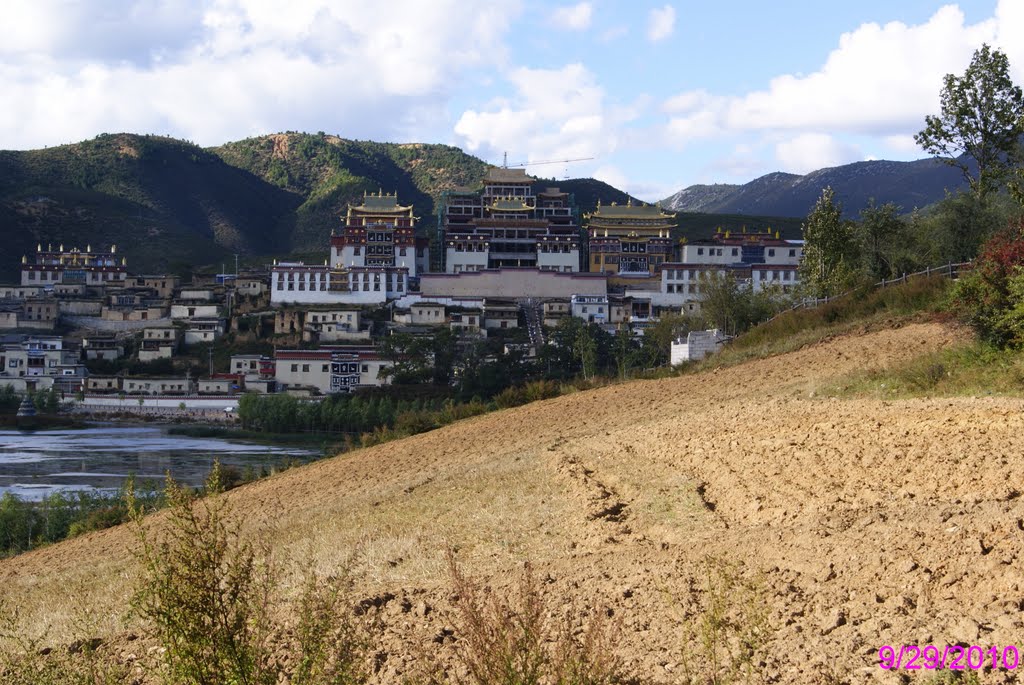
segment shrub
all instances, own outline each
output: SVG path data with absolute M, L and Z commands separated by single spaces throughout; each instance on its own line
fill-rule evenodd
M 370 643 L 367 637 L 367 625 L 356 621 L 346 603 L 351 593 L 351 584 L 348 574 L 322 579 L 311 572 L 307 577 L 297 610 L 298 622 L 295 630 L 298 656 L 297 665 L 291 679 L 291 685 L 354 685 L 367 681 L 366 657 Z
M 395 420 L 394 430 L 398 433 L 408 435 L 412 435 L 428 431 L 437 428 L 437 424 L 433 412 L 419 410 L 421 411 L 408 411 L 398 414 Z
M 1024 219 L 1020 219 L 992 237 L 984 245 L 971 271 L 961 277 L 951 293 L 950 308 L 973 328 L 981 339 L 1001 347 L 1024 348 L 1024 256 Z
M 219 465 L 215 464 L 207 483 L 207 496 L 199 501 L 187 490 L 168 481 L 166 497 L 170 507 L 168 529 L 158 538 L 144 528 L 139 507 L 127 496 L 141 546 L 142 580 L 131 601 L 136 613 L 152 622 L 163 651 L 163 678 L 168 685 L 269 685 L 283 681 L 298 685 L 355 685 L 366 682 L 367 624 L 357 621 L 346 606 L 351 586 L 347 574 L 325 579 L 313 573 L 308 574 L 297 602 L 293 644 L 296 666 L 290 671 L 272 656 L 271 636 L 287 633 L 282 625 L 272 620 L 271 606 L 278 600 L 274 590 L 280 575 L 266 551 L 242 539 L 238 526 L 229 522 L 229 510 L 222 493 Z
M 127 668 L 105 657 L 100 652 L 103 645 L 101 640 L 93 638 L 78 639 L 67 647 L 53 648 L 44 644 L 45 635 L 29 635 L 16 607 L 0 601 L 0 640 L 4 644 L 0 651 L 0 681 L 7 685 L 119 685 L 127 680 L 129 673 Z M 81 630 L 83 618 L 80 614 L 77 627 Z
M 761 581 L 742 577 L 735 566 L 722 560 L 708 557 L 702 565 L 703 582 L 698 597 L 699 616 L 696 621 L 688 621 L 683 662 L 684 683 L 720 685 L 742 681 L 751 682 L 770 629 Z M 696 652 L 691 646 L 696 642 Z
M 517 386 L 507 388 L 494 397 L 494 403 L 500 409 L 505 409 L 519 406 L 527 402 L 526 396 L 522 387 Z
M 169 529 L 159 537 L 150 534 L 142 523 L 141 514 L 128 493 L 129 508 L 133 513 L 140 546 L 139 556 L 143 566 L 143 581 L 131 600 L 136 612 L 153 623 L 157 637 L 164 648 L 165 681 L 179 685 L 219 685 L 226 682 L 248 685 L 270 685 L 276 681 L 268 645 L 268 613 L 275 572 L 263 556 L 258 555 L 254 546 L 241 538 L 237 526 L 228 522 L 225 499 L 216 495 L 221 491 L 219 466 L 215 463 L 206 486 L 209 496 L 197 502 L 191 492 L 169 481 L 166 494 L 170 509 Z
M 559 396 L 560 393 L 558 384 L 550 380 L 538 380 L 527 383 L 523 389 L 525 396 L 526 402 L 532 402 Z
M 604 685 L 620 681 L 620 666 L 612 651 L 611 631 L 600 614 L 595 614 L 580 640 L 574 639 L 567 626 L 553 627 L 547 617 L 550 610 L 529 564 L 525 566 L 518 588 L 518 597 L 512 600 L 487 592 L 475 581 L 464 574 L 458 566 L 453 553 L 448 552 L 449 572 L 460 615 L 458 657 L 468 673 L 470 682 L 479 685 L 538 685 L 545 682 L 554 685 Z

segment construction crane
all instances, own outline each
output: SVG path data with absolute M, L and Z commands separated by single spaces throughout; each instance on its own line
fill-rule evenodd
M 565 163 L 594 160 L 594 157 L 589 157 L 585 158 L 579 158 L 555 160 L 546 160 L 529 162 L 515 163 L 510 166 L 514 167 L 524 167 L 542 165 L 560 163 Z M 505 152 L 503 160 L 502 167 L 507 169 L 510 165 L 507 161 L 507 152 Z

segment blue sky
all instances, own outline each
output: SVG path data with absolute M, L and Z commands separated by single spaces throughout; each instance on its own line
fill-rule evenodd
M 63 0 L 7 0 L 0 39 L 0 148 L 26 149 L 82 140 L 103 132 L 129 131 L 168 134 L 208 145 L 284 130 L 324 131 L 350 138 L 454 144 L 493 162 L 507 152 L 511 162 L 593 157 L 588 161 L 532 167 L 530 171 L 543 176 L 595 176 L 651 201 L 694 183 L 743 182 L 776 170 L 799 172 L 865 159 L 911 159 L 921 156 L 911 140 L 926 114 L 937 112 L 942 75 L 962 72 L 983 41 L 1007 52 L 1016 82 L 1024 84 L 1024 0 L 805 2 L 541 2 L 537 0 L 397 0 L 369 2 L 314 0 L 112 0 L 92 3 Z

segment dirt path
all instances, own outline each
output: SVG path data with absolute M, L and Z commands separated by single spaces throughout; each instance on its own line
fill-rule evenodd
M 880 645 L 966 643 L 988 645 L 1022 645 L 1024 599 L 1024 402 L 1006 399 L 838 400 L 820 396 L 829 379 L 861 368 L 884 366 L 952 343 L 963 335 L 935 323 L 840 338 L 786 355 L 694 376 L 614 386 L 480 417 L 440 430 L 291 471 L 229 493 L 235 512 L 250 530 L 266 535 L 280 558 L 293 558 L 299 566 L 331 571 L 356 551 L 360 593 L 380 606 L 387 632 L 380 644 L 380 682 L 394 682 L 408 671 L 414 652 L 431 651 L 446 659 L 451 641 L 434 639 L 451 628 L 451 600 L 443 568 L 443 549 L 454 545 L 468 572 L 507 586 L 524 560 L 533 560 L 551 598 L 576 597 L 580 607 L 607 605 L 620 623 L 619 652 L 638 676 L 658 682 L 678 681 L 687 630 L 700 599 L 700 564 L 707 554 L 733 561 L 744 576 L 758 575 L 772 628 L 761 672 L 772 682 L 818 683 L 833 673 L 842 682 L 901 682 L 896 674 L 878 669 Z M 132 628 L 121 609 L 133 573 L 128 532 L 116 528 L 0 563 L 1 586 L 23 599 L 32 618 L 54 622 L 58 636 L 76 602 L 102 607 L 101 628 L 114 633 Z M 983 681 L 1002 682 L 1006 673 L 991 673 Z

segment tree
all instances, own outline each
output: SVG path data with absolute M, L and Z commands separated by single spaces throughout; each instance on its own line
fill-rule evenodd
M 841 219 L 841 209 L 835 202 L 832 187 L 826 187 L 802 227 L 805 244 L 803 258 L 799 268 L 801 284 L 808 295 L 814 297 L 825 297 L 838 294 L 851 285 L 856 277 L 857 247 L 850 222 Z
M 622 380 L 626 379 L 630 370 L 635 364 L 638 352 L 631 327 L 628 323 L 624 322 L 619 325 L 615 336 L 613 353 L 619 378 Z
M 946 74 L 941 94 L 941 112 L 939 116 L 926 116 L 926 127 L 915 136 L 915 140 L 926 153 L 942 157 L 946 163 L 960 169 L 976 197 L 980 199 L 990 192 L 999 188 L 1013 170 L 1012 158 L 1019 148 L 1019 140 L 1024 131 L 1024 93 L 1009 77 L 1009 63 L 1006 55 L 984 44 L 974 54 L 963 77 Z M 963 158 L 969 156 L 976 168 Z
M 589 326 L 585 324 L 578 327 L 573 344 L 573 351 L 574 355 L 580 362 L 584 381 L 594 377 L 596 372 L 598 352 L 597 342 Z
M 382 368 L 379 373 L 381 378 L 390 378 L 393 384 L 412 384 L 429 382 L 433 376 L 431 340 L 404 333 L 396 333 L 383 337 L 379 347 L 382 358 L 392 362 L 391 366 Z
M 895 266 L 898 258 L 897 251 L 901 245 L 905 243 L 907 225 L 899 216 L 899 209 L 892 201 L 878 207 L 872 197 L 868 205 L 860 213 L 860 221 L 854 229 L 861 251 L 865 270 L 874 281 L 885 280 L 896 273 Z
M 720 329 L 727 334 L 739 332 L 747 320 L 747 308 L 748 300 L 745 296 L 744 289 L 731 275 L 709 272 L 702 274 L 700 286 L 701 292 L 701 316 L 708 326 Z
M 666 364 L 670 361 L 671 344 L 677 339 L 684 337 L 695 328 L 696 322 L 689 317 L 679 314 L 665 314 L 650 328 L 646 330 L 643 336 L 643 363 L 648 366 L 660 366 Z

